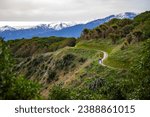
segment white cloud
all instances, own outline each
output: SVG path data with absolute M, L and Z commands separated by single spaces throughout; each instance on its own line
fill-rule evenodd
M 1 0 L 0 3 L 0 20 L 3 21 L 84 21 L 91 20 L 107 16 L 108 15 L 119 13 L 127 11 L 137 12 L 141 12 L 150 9 L 149 4 L 150 4 L 150 0 Z

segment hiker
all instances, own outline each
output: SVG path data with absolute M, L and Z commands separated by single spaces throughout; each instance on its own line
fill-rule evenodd
M 100 65 L 102 63 L 102 59 L 100 57 L 99 62 Z

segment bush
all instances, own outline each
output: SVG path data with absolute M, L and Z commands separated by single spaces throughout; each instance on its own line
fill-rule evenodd
M 62 86 L 60 85 L 54 85 L 52 89 L 50 90 L 49 97 L 50 100 L 69 100 L 70 98 L 70 90 L 67 88 L 62 88 Z
M 12 70 L 14 66 L 14 61 L 11 55 L 8 47 L 6 43 L 6 41 L 5 43 L 1 37 L 0 42 L 0 99 L 37 99 L 38 96 L 39 98 L 39 90 L 40 88 L 38 84 L 23 78 L 24 77 L 17 77 Z
M 135 81 L 137 85 L 136 84 L 135 91 L 136 93 L 134 94 L 138 95 L 134 97 L 138 97 L 140 99 L 150 99 L 150 61 L 149 63 L 150 57 L 150 39 L 148 39 L 144 44 L 142 52 L 137 60 L 134 64 L 132 68 L 131 69 L 132 76 L 130 77 L 134 77 Z
M 143 32 L 140 30 L 136 30 L 132 32 L 134 33 L 132 34 L 136 37 L 135 38 L 138 42 L 141 41 Z
M 112 44 L 116 44 L 117 40 L 119 39 L 119 35 L 112 33 L 110 33 L 109 36 L 112 40 Z
M 18 80 L 15 80 L 14 85 L 11 89 L 11 95 L 9 95 L 8 99 L 9 99 L 13 100 L 12 99 L 18 100 L 22 99 L 20 100 L 28 100 L 35 99 L 39 99 L 40 95 L 40 86 L 39 84 L 32 81 L 30 81 L 21 76 L 16 79 Z
M 49 70 L 48 73 L 48 80 L 47 78 L 48 83 L 49 83 L 54 80 L 56 79 L 57 80 L 56 74 L 57 75 L 55 71 L 53 71 Z
M 57 68 L 60 69 L 68 69 L 69 67 L 73 62 L 76 56 L 72 54 L 68 54 L 64 56 L 63 57 L 62 59 L 57 61 L 56 64 Z
M 144 34 L 144 38 L 146 39 L 150 38 L 150 21 L 146 21 L 146 23 L 145 21 L 142 29 Z
M 150 20 L 150 11 L 145 11 L 147 12 L 142 13 L 139 15 L 135 17 L 135 21 L 139 23 L 142 23 L 146 21 Z
M 126 26 L 122 28 L 123 33 L 123 37 L 130 33 L 134 28 L 134 26 L 132 25 L 126 25 Z

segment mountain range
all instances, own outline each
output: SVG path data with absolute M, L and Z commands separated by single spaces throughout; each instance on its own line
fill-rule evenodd
M 77 24 L 57 23 L 59 24 L 52 23 L 50 24 L 42 24 L 35 26 L 27 28 L 17 28 L 8 26 L 4 26 L 0 28 L 0 36 L 5 38 L 5 40 L 16 39 L 26 38 L 39 37 L 57 36 L 60 37 L 73 37 L 78 38 L 81 34 L 83 30 L 83 29 L 87 28 L 88 29 L 92 29 L 104 23 L 109 21 L 114 18 L 121 19 L 127 18 L 132 19 L 138 14 L 131 12 L 124 12 L 126 13 L 122 13 L 115 15 L 111 15 L 107 17 L 99 19 L 85 23 Z

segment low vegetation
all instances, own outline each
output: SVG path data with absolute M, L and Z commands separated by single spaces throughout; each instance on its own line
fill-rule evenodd
M 14 56 L 14 57 L 18 58 L 22 58 L 27 57 L 38 54 L 42 54 L 48 52 L 53 52 L 59 49 L 63 48 L 67 46 L 74 47 L 76 43 L 76 39 L 72 38 L 53 37 L 44 38 L 34 37 L 31 39 L 26 39 L 12 40 L 8 41 L 9 44 L 11 49 Z
M 38 83 L 31 81 L 30 81 L 26 79 L 22 76 L 16 76 L 16 75 L 12 70 L 14 65 L 14 61 L 11 55 L 7 45 L 6 42 L 3 41 L 3 39 L 0 39 L 0 99 L 32 99 L 40 99 L 40 85 Z
M 4 42 L 3 39 L 0 43 L 1 47 L 0 54 L 0 87 L 1 85 L 0 91 L 1 99 L 42 99 L 54 99 L 58 100 L 79 99 L 83 100 L 104 99 L 110 100 L 141 99 L 150 99 L 150 51 L 150 12 L 148 11 L 137 15 L 133 20 L 127 19 L 114 19 L 104 24 L 99 26 L 92 30 L 86 29 L 82 32 L 80 39 L 55 37 L 43 38 L 36 37 L 26 40 L 26 39 Z M 103 66 L 99 64 L 98 60 L 104 56 L 102 51 L 108 52 L 108 57 L 102 62 L 107 66 Z M 8 49 L 9 45 L 16 62 L 15 64 Z
M 88 48 L 96 50 L 102 50 L 107 52 L 110 56 L 104 62 L 107 66 L 101 67 L 95 59 L 91 64 L 80 71 L 77 75 L 76 83 L 78 82 L 75 87 L 68 87 L 59 86 L 58 90 L 63 89 L 62 93 L 67 90 L 67 95 L 68 95 L 66 99 L 121 99 L 119 100 L 126 99 L 150 99 L 150 89 L 149 91 L 150 84 L 149 79 L 150 81 L 150 75 L 149 77 L 150 72 L 149 63 L 148 59 L 150 59 L 149 52 L 150 48 L 150 37 L 149 33 L 150 27 L 149 28 L 150 23 L 149 20 L 150 16 L 150 12 L 148 11 L 139 15 L 132 20 L 128 19 L 118 20 L 120 19 L 114 19 L 109 22 L 99 26 L 93 30 L 85 29 L 82 34 L 79 42 L 76 47 L 81 48 Z M 50 92 L 49 99 L 53 98 L 53 87 Z M 112 66 L 111 67 L 107 67 L 108 66 Z

